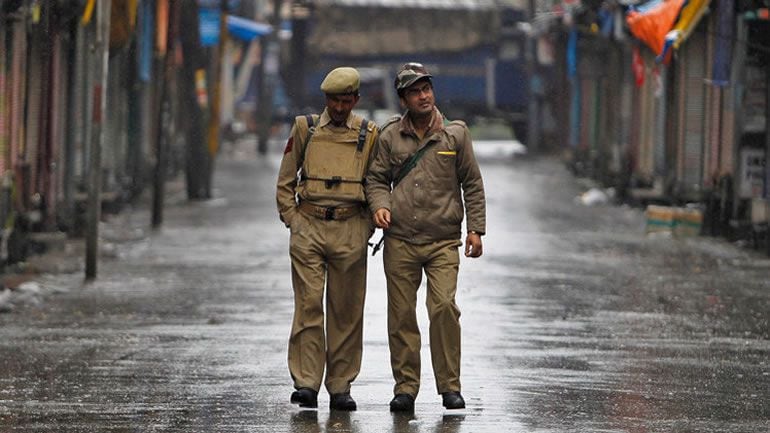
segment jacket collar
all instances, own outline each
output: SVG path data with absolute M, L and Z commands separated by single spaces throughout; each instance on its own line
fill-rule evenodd
M 443 130 L 444 128 L 444 115 L 434 106 L 430 128 L 426 132 L 425 137 L 429 137 L 434 134 Z M 403 114 L 399 124 L 401 134 L 416 135 L 415 129 L 410 117 L 409 118 L 408 111 Z

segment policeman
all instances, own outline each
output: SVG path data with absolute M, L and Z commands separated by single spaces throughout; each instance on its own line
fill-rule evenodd
M 304 115 L 296 118 L 284 152 L 278 176 L 276 197 L 280 218 L 290 230 L 290 254 L 295 308 L 289 344 L 288 363 L 295 390 L 290 401 L 302 407 L 317 407 L 317 395 L 326 368 L 325 386 L 330 395 L 330 408 L 338 410 L 356 410 L 356 403 L 350 394 L 351 384 L 359 373 L 362 354 L 363 312 L 366 286 L 367 242 L 374 229 L 366 202 L 363 184 L 371 153 L 378 131 L 375 124 L 351 112 L 359 100 L 359 74 L 355 68 L 341 67 L 330 71 L 319 87 L 325 94 L 326 106 L 321 115 Z
M 388 329 L 392 371 L 395 380 L 394 397 L 390 403 L 391 411 L 411 411 L 420 386 L 420 333 L 416 317 L 417 292 L 424 272 L 427 277 L 427 305 L 430 322 L 429 337 L 432 362 L 438 394 L 442 394 L 442 404 L 449 409 L 465 408 L 460 379 L 460 311 L 455 302 L 463 215 L 465 209 L 468 231 L 465 240 L 465 256 L 474 258 L 482 255 L 482 236 L 485 231 L 485 196 L 481 174 L 474 156 L 469 130 L 462 121 L 447 121 L 435 105 L 431 74 L 420 63 L 408 63 L 399 70 L 394 84 L 405 113 L 398 121 L 382 126 L 376 146 L 375 155 L 367 176 L 366 192 L 376 225 L 385 230 L 384 259 L 388 297 Z

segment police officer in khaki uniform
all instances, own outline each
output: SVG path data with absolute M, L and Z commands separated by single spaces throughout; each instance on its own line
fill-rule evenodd
M 350 394 L 351 384 L 359 373 L 362 354 L 363 314 L 366 284 L 367 242 L 374 229 L 366 202 L 363 184 L 373 145 L 378 133 L 375 124 L 351 113 L 359 98 L 359 74 L 355 68 L 342 67 L 333 70 L 325 77 L 320 87 L 326 96 L 326 107 L 321 115 L 300 116 L 296 118 L 284 152 L 277 183 L 277 201 L 280 218 L 290 230 L 290 253 L 295 306 L 288 353 L 289 368 L 295 389 L 290 400 L 302 407 L 317 407 L 317 396 L 326 368 L 325 385 L 330 395 L 330 409 L 355 410 L 357 405 Z
M 375 150 L 375 155 L 367 176 L 366 191 L 375 224 L 385 230 L 384 259 L 388 296 L 388 328 L 392 370 L 395 381 L 394 397 L 390 403 L 390 411 L 411 411 L 420 386 L 420 333 L 416 317 L 416 300 L 423 273 L 427 276 L 427 305 L 430 322 L 429 332 L 431 357 L 438 393 L 442 395 L 442 404 L 449 409 L 465 408 L 460 379 L 460 312 L 455 302 L 463 215 L 465 209 L 468 230 L 465 240 L 465 256 L 474 258 L 482 255 L 482 236 L 485 231 L 485 196 L 481 174 L 474 156 L 469 130 L 462 121 L 447 121 L 435 105 L 431 74 L 420 63 L 407 63 L 399 71 L 394 82 L 400 101 L 406 112 L 399 120 L 382 126 Z

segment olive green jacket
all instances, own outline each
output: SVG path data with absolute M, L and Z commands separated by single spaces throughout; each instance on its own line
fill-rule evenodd
M 405 115 L 397 122 L 384 126 L 375 144 L 374 157 L 367 173 L 365 191 L 372 213 L 383 207 L 391 211 L 391 223 L 386 235 L 416 244 L 424 244 L 441 240 L 460 239 L 464 209 L 467 216 L 467 230 L 485 234 L 485 195 L 481 173 L 474 155 L 470 133 L 466 125 L 461 121 L 446 122 L 439 110 L 435 109 L 432 126 L 423 139 L 419 139 L 409 118 Z M 392 183 L 407 160 L 423 146 L 430 146 L 424 155 L 396 187 L 392 189 Z

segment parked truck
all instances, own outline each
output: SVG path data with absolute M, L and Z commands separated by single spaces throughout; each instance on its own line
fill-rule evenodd
M 422 62 L 435 76 L 434 83 L 439 107 L 448 117 L 463 119 L 471 123 L 478 117 L 490 117 L 504 120 L 513 128 L 516 138 L 525 142 L 529 93 L 525 54 L 525 35 L 518 26 L 526 17 L 525 10 L 511 2 L 477 0 L 473 1 L 426 0 L 418 2 L 403 0 L 317 0 L 293 11 L 291 44 L 285 70 L 287 92 L 297 110 L 323 105 L 323 96 L 316 90 L 327 72 L 340 65 L 356 66 L 362 73 L 362 97 L 359 107 L 371 113 L 377 122 L 388 113 L 397 113 L 400 109 L 393 87 L 393 78 L 398 67 L 408 61 Z

